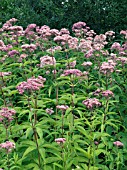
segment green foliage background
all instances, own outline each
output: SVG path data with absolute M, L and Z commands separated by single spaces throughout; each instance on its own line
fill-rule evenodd
M 22 27 L 26 27 L 29 23 L 35 23 L 38 25 L 48 25 L 52 28 L 56 28 L 59 29 L 63 27 L 70 28 L 75 22 L 82 21 L 86 22 L 90 27 L 98 33 L 102 33 L 111 30 L 118 32 L 123 29 L 127 29 L 127 9 L 126 11 L 127 4 L 127 0 L 121 0 L 123 1 L 115 0 L 1 0 L 0 7 L 0 21 L 1 25 L 7 20 L 8 20 L 13 17 L 17 18 L 19 20 L 18 24 L 24 26 Z

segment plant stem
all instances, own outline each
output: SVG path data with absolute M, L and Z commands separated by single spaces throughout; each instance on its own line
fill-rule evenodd
M 62 137 L 63 139 L 64 131 L 64 111 L 62 111 L 62 127 L 61 125 L 62 131 Z
M 36 129 L 36 126 L 35 128 L 37 121 L 37 116 L 36 112 L 37 106 L 37 94 L 35 97 L 34 108 L 35 106 L 34 110 L 35 108 L 34 115 L 34 124 L 32 121 L 32 117 L 30 117 L 30 122 L 31 122 L 34 135 L 34 137 L 35 141 L 38 154 L 38 163 L 40 170 L 41 170 L 41 159 L 39 149 L 38 141 L 38 137 Z M 32 110 L 30 103 L 30 99 L 28 96 L 28 105 L 31 112 Z
M 10 170 L 10 164 L 9 157 L 9 153 L 7 153 L 7 166 L 8 170 Z

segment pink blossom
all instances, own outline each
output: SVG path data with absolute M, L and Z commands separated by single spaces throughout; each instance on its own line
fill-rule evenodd
M 92 109 L 94 107 L 101 106 L 101 104 L 98 99 L 94 98 L 89 98 L 91 99 L 87 99 L 82 102 L 88 109 Z
M 121 29 L 120 34 L 124 35 L 127 40 L 127 30 L 122 30 Z
M 67 68 L 74 68 L 76 64 L 76 61 L 77 60 L 73 61 L 67 64 Z
M 54 57 L 51 57 L 47 55 L 40 58 L 41 63 L 40 64 L 40 66 L 41 68 L 45 66 L 46 65 L 55 65 L 56 63 L 56 61 Z
M 127 63 L 127 58 L 125 57 L 119 57 L 115 60 L 118 61 L 119 61 L 124 64 L 125 63 Z
M 55 29 L 51 29 L 50 32 L 53 37 L 53 35 L 56 36 L 60 35 L 59 30 Z
M 8 122 L 11 122 L 13 119 L 13 115 L 17 114 L 16 113 L 16 111 L 12 109 L 10 109 L 6 107 L 4 109 L 3 107 L 0 111 L 0 115 L 1 121 L 0 122 L 3 122 L 4 120 L 8 120 Z
M 114 71 L 114 62 L 103 62 L 100 68 L 100 72 L 101 72 L 105 74 L 110 73 Z
M 79 22 L 73 24 L 72 29 L 73 32 L 76 28 L 77 29 L 85 28 L 86 24 L 87 23 L 83 22 L 79 21 Z
M 52 54 L 53 54 L 57 51 L 61 51 L 62 50 L 61 46 L 54 46 L 56 47 L 52 47 L 46 50 L 48 52 Z
M 92 64 L 92 62 L 88 61 L 86 62 L 85 62 L 81 65 L 84 66 L 91 66 Z
M 117 55 L 113 53 L 110 54 L 110 55 L 112 59 L 116 59 Z
M 114 42 L 111 47 L 111 50 L 116 49 L 116 50 L 120 50 L 121 46 L 119 43 L 115 42 Z
M 78 49 L 85 53 L 90 53 L 91 54 L 90 57 L 93 53 L 92 41 L 88 40 L 86 40 L 82 39 L 79 44 L 78 47 Z M 85 56 L 86 56 L 86 55 L 85 54 Z M 88 57 L 87 56 L 87 58 L 88 58 Z
M 74 37 L 70 38 L 68 41 L 68 45 L 70 49 L 78 49 L 78 38 Z
M 123 143 L 119 141 L 117 141 L 113 142 L 114 145 L 119 146 L 124 146 L 124 144 Z
M 93 52 L 94 52 L 92 49 L 88 51 L 85 55 L 86 58 L 89 58 L 93 56 Z
M 59 143 L 57 144 L 65 143 L 66 141 L 66 139 L 64 138 L 58 138 L 54 140 L 56 141 L 55 142 Z
M 60 31 L 60 35 L 66 34 L 70 34 L 69 30 L 65 28 L 62 28 Z
M 8 76 L 12 74 L 11 72 L 0 72 L 0 77 L 7 76 Z
M 104 91 L 102 92 L 102 96 L 106 97 L 113 96 L 114 96 L 113 92 L 109 90 Z
M 13 51 L 9 51 L 8 54 L 11 58 L 12 57 L 15 55 L 19 55 L 19 52 L 16 50 L 11 50 Z
M 76 69 L 70 69 L 68 70 L 64 70 L 64 76 L 72 75 L 81 76 L 82 76 L 82 72 L 80 70 Z
M 64 111 L 68 109 L 69 107 L 66 105 L 57 105 L 56 108 Z
M 42 87 L 44 87 L 43 83 L 47 80 L 41 76 L 38 76 L 38 78 L 33 77 L 28 79 L 25 83 L 25 81 L 20 83 L 17 87 L 18 90 L 20 94 L 23 94 L 25 90 L 31 90 L 29 91 L 34 90 L 38 90 Z
M 31 52 L 34 52 L 32 51 L 36 50 L 37 47 L 36 44 L 29 44 L 31 45 L 27 44 L 25 44 L 20 47 L 24 50 L 23 51 L 27 50 Z
M 28 55 L 26 54 L 21 54 L 19 60 L 17 61 L 22 62 L 22 60 L 26 58 Z
M 102 34 L 98 35 L 97 34 L 94 38 L 94 42 L 98 43 L 102 43 L 106 41 L 106 35 Z
M 97 145 L 100 143 L 98 141 L 94 141 L 94 144 Z
M 47 108 L 46 110 L 46 114 L 47 113 L 50 115 L 54 113 L 53 108 Z
M 29 24 L 26 29 L 25 31 L 26 35 L 28 33 L 36 27 L 36 24 Z
M 100 94 L 102 90 L 100 89 L 98 89 L 92 93 L 94 94 L 92 95 L 99 96 L 99 94 Z
M 19 26 L 12 26 L 8 28 L 8 30 L 16 32 L 14 31 L 23 31 L 23 27 Z
M 65 45 L 71 37 L 70 35 L 66 34 L 62 34 L 60 37 L 60 35 L 55 37 L 54 40 L 56 42 L 58 42 L 62 44 L 63 45 Z
M 107 36 L 114 36 L 115 34 L 115 32 L 113 31 L 108 31 L 104 34 Z
M 16 148 L 15 147 L 15 144 L 13 142 L 7 141 L 5 143 L 1 143 L 0 145 L 0 149 L 6 149 L 8 154 L 10 151 L 11 153 L 12 149 Z

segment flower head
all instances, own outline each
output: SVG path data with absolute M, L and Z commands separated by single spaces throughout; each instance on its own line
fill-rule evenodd
M 0 122 L 5 122 L 3 121 L 8 120 L 8 122 L 11 122 L 13 119 L 13 115 L 17 114 L 16 113 L 16 111 L 12 109 L 7 108 L 6 106 L 4 109 L 3 107 L 0 111 Z
M 56 141 L 55 142 L 59 143 L 57 144 L 65 143 L 66 139 L 64 138 L 58 138 L 54 140 Z
M 70 69 L 68 70 L 64 70 L 64 76 L 73 75 L 78 76 L 82 76 L 82 72 L 80 70 L 76 69 Z
M 8 76 L 12 74 L 11 72 L 0 72 L 0 77 Z
M 25 81 L 20 83 L 17 87 L 18 90 L 20 94 L 23 94 L 25 90 L 38 90 L 42 87 L 44 87 L 44 84 L 43 83 L 47 80 L 41 76 L 38 76 L 38 78 L 33 77 L 28 79 L 25 83 Z
M 117 141 L 113 142 L 114 145 L 119 146 L 124 146 L 124 144 L 123 143 L 119 141 Z
M 15 148 L 15 144 L 13 142 L 7 141 L 5 143 L 1 143 L 0 145 L 0 149 L 6 149 L 7 153 L 11 152 L 13 148 L 14 149 Z
M 102 96 L 106 97 L 113 96 L 114 95 L 112 91 L 108 90 L 102 92 Z
M 9 51 L 8 54 L 11 58 L 12 57 L 15 55 L 19 55 L 19 52 L 16 50 L 11 50 L 13 51 Z
M 98 99 L 94 98 L 89 98 L 91 99 L 87 99 L 82 102 L 88 109 L 93 109 L 93 107 L 101 106 L 101 104 Z
M 46 114 L 47 113 L 50 115 L 54 113 L 53 108 L 47 108 L 46 110 Z
M 40 64 L 40 66 L 41 68 L 45 66 L 46 65 L 55 65 L 56 63 L 56 61 L 54 57 L 51 57 L 47 55 L 40 58 L 41 63 Z
M 69 107 L 66 105 L 57 105 L 56 108 L 64 111 L 68 109 Z

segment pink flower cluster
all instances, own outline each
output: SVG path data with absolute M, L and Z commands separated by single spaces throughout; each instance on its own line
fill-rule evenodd
M 63 35 L 59 35 L 54 38 L 54 41 L 60 43 L 62 44 L 60 45 L 66 45 L 68 41 L 71 37 L 70 35 L 66 34 L 61 34 Z
M 94 94 L 92 95 L 99 96 L 99 94 L 103 91 L 101 89 L 98 89 L 92 93 Z
M 10 44 L 6 45 L 5 45 L 3 41 L 1 39 L 0 41 L 0 51 L 6 51 L 6 52 L 10 50 L 12 48 L 14 47 Z
M 38 78 L 33 77 L 28 79 L 25 83 L 25 81 L 20 83 L 17 87 L 18 90 L 20 94 L 23 94 L 25 90 L 30 90 L 30 91 L 34 90 L 38 90 L 42 87 L 44 87 L 43 83 L 47 80 L 41 76 L 38 76 Z
M 59 144 L 67 142 L 66 141 L 66 139 L 64 138 L 56 138 L 55 141 L 56 142 Z
M 54 46 L 56 47 L 52 47 L 46 50 L 47 52 L 53 54 L 57 51 L 61 51 L 62 50 L 61 46 Z
M 45 66 L 46 65 L 55 65 L 56 63 L 56 61 L 54 57 L 51 57 L 47 55 L 40 58 L 41 63 L 40 64 L 40 66 L 41 68 Z
M 125 39 L 127 39 L 127 30 L 123 30 L 119 33 L 125 36 Z
M 8 29 L 8 31 L 12 31 L 11 34 L 14 34 L 14 37 L 17 33 L 17 35 L 21 35 L 23 32 L 23 27 L 21 26 L 10 26 Z
M 5 143 L 1 143 L 0 145 L 0 149 L 6 149 L 7 153 L 11 152 L 13 148 L 14 149 L 15 148 L 15 144 L 14 143 L 10 141 L 6 141 Z
M 91 66 L 92 64 L 92 62 L 88 61 L 87 62 L 83 62 L 82 66 Z
M 37 47 L 35 44 L 29 44 L 31 45 L 27 44 L 22 45 L 21 47 L 23 51 L 27 50 L 31 52 L 35 51 Z
M 86 23 L 84 22 L 79 21 L 79 22 L 73 24 L 72 29 L 72 31 L 75 31 L 75 29 L 79 29 L 79 30 L 86 27 Z
M 125 57 L 119 57 L 115 60 L 118 61 L 119 61 L 123 64 L 127 63 L 127 58 Z
M 102 92 L 102 96 L 107 97 L 114 96 L 113 92 L 109 90 L 104 91 Z
M 115 64 L 117 64 L 112 61 L 114 60 L 111 60 L 107 62 L 103 62 L 100 68 L 100 72 L 105 74 L 110 73 L 112 73 L 114 70 Z
M 4 109 L 3 107 L 0 111 L 0 122 L 4 123 L 4 120 L 8 120 L 6 121 L 11 122 L 13 119 L 13 115 L 17 114 L 16 113 L 16 111 L 12 109 L 10 109 L 6 107 Z
M 8 76 L 12 74 L 11 72 L 0 72 L 0 77 Z
M 26 33 L 30 32 L 31 31 L 35 28 L 36 28 L 36 24 L 29 24 L 26 29 L 25 32 Z
M 115 32 L 113 31 L 108 31 L 105 33 L 106 37 L 111 38 L 111 37 L 114 38 L 115 36 Z
M 11 28 L 12 24 L 16 22 L 18 20 L 14 18 L 9 19 L 11 20 L 5 21 L 7 22 L 3 25 L 2 30 L 5 31 L 3 30 L 8 30 L 10 26 Z
M 111 51 L 112 50 L 114 49 L 119 51 L 121 49 L 121 45 L 117 42 L 114 42 L 111 47 Z
M 50 115 L 54 113 L 54 112 L 53 108 L 47 108 L 46 110 L 46 114 L 47 113 Z
M 8 54 L 11 58 L 12 57 L 16 55 L 19 55 L 19 52 L 16 50 L 11 50 L 13 51 L 9 51 Z
M 82 76 L 82 72 L 80 70 L 76 69 L 70 69 L 68 70 L 64 70 L 64 74 L 61 75 L 64 76 L 73 75 L 78 76 Z
M 90 57 L 92 55 L 93 51 L 92 45 L 92 41 L 89 40 L 81 39 L 79 45 L 78 44 L 78 49 L 85 53 L 86 54 L 87 52 L 91 52 L 90 55 L 91 53 Z M 87 58 L 89 58 L 88 56 Z
M 59 35 L 68 34 L 70 34 L 69 30 L 65 28 L 62 28 L 60 31 Z
M 123 143 L 119 141 L 117 141 L 113 142 L 114 145 L 119 146 L 124 146 L 124 144 Z
M 23 62 L 21 61 L 26 58 L 28 55 L 24 53 L 22 54 L 21 54 L 18 60 L 19 62 Z
M 56 108 L 62 110 L 62 111 L 66 111 L 69 107 L 66 105 L 57 105 Z
M 76 60 L 73 61 L 69 63 L 68 62 L 66 66 L 68 67 L 65 67 L 69 69 L 70 68 L 74 68 L 76 65 Z
M 78 40 L 79 42 L 78 38 L 74 37 L 70 37 L 68 40 L 68 47 L 71 49 L 78 49 Z
M 82 102 L 88 109 L 93 109 L 93 107 L 97 107 L 102 105 L 101 104 L 98 99 L 94 98 L 89 98 L 91 99 L 87 99 Z

